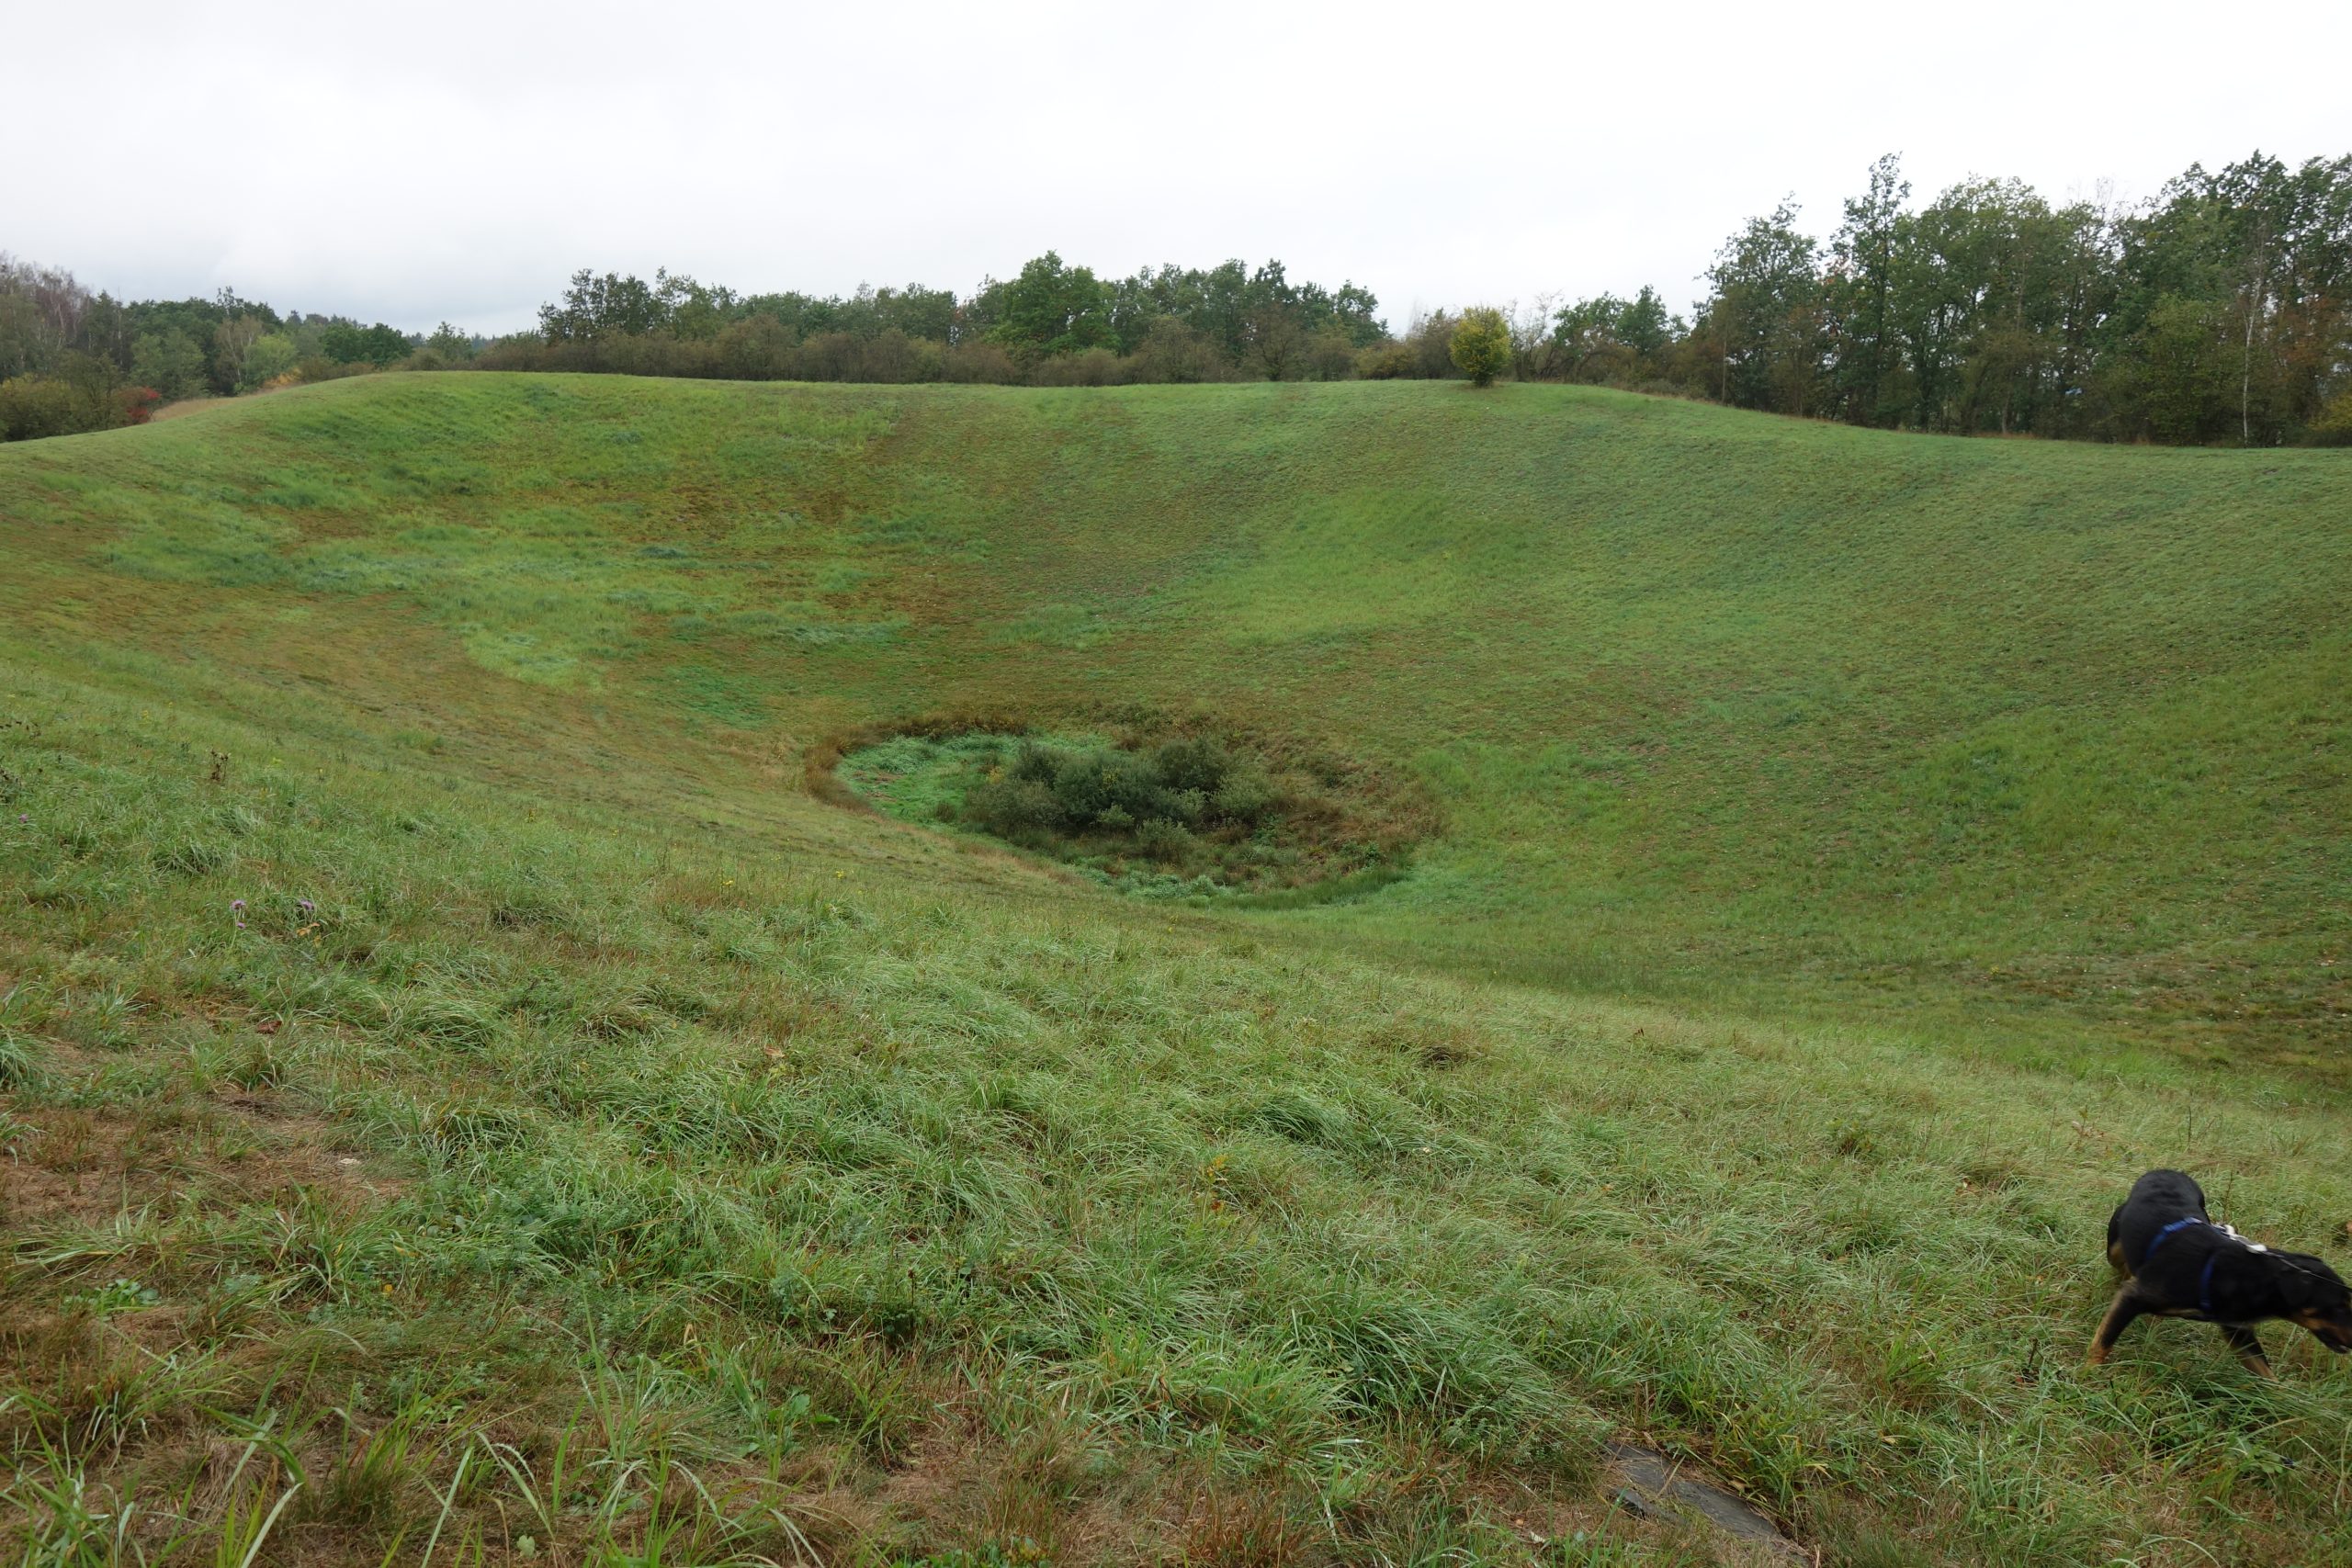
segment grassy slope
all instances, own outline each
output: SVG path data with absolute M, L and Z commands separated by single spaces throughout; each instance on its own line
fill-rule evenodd
M 1600 1430 L 1635 1427 L 1743 1482 L 1834 1557 L 2176 1561 L 2303 1561 L 2341 1483 L 2340 1374 L 2294 1348 L 2278 1388 L 2251 1390 L 2199 1332 L 2135 1329 L 2135 1362 L 2096 1379 L 2070 1368 L 2097 1307 L 2097 1221 L 2142 1164 L 2188 1160 L 2278 1239 L 2315 1244 L 2352 1203 L 2334 1111 L 2344 1032 L 2346 465 L 2331 455 L 2143 452 L 1893 437 L 1590 392 L 1382 386 L 1056 393 L 764 388 L 484 377 L 369 378 L 141 430 L 0 450 L 9 806 L 0 1062 L 21 1055 L 5 1226 L 20 1235 L 14 1446 L 203 1520 L 311 1473 L 280 1540 L 356 1560 L 449 1495 L 453 1536 L 505 1552 L 560 1447 L 616 1461 L 537 1539 L 575 1557 L 680 1518 L 702 1546 L 788 1554 L 792 1531 L 909 1551 L 1026 1536 L 1073 1560 L 1174 1547 L 1261 1560 L 1516 1551 L 1512 1517 L 1597 1521 L 1583 1475 Z M 1355 905 L 1212 919 L 1073 890 L 1034 866 L 808 800 L 798 759 L 824 736 L 928 708 L 1016 709 L 1054 723 L 1127 701 L 1216 710 L 1422 777 L 1451 824 L 1413 880 Z M 204 1445 L 269 1410 L 302 1438 L 237 1475 Z M 138 1311 L 59 1304 L 121 1275 L 159 1292 Z M 127 1346 L 186 1344 L 167 1380 Z

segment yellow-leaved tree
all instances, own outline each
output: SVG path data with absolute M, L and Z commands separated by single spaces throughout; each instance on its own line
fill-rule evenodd
M 1500 310 L 1478 306 L 1465 310 L 1451 342 L 1451 355 L 1454 364 L 1466 374 L 1476 387 L 1487 387 L 1510 364 L 1511 349 L 1509 329 Z

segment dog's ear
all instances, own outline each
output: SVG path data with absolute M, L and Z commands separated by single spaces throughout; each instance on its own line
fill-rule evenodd
M 2324 1261 L 2310 1255 L 2280 1253 L 2269 1255 L 2277 1261 L 2276 1281 L 2287 1311 L 2282 1314 L 2312 1333 L 2334 1352 L 2352 1354 L 2352 1292 Z
M 2280 1266 L 2276 1272 L 2282 1298 L 2291 1308 L 2339 1313 L 2352 1306 L 2352 1290 L 2324 1259 L 2309 1255 L 2275 1251 L 2268 1255 Z

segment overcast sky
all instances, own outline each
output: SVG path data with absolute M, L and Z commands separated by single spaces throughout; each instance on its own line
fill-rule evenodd
M 1678 309 L 1724 235 L 1790 192 L 1824 233 L 1878 154 L 1898 151 L 1920 197 L 1971 174 L 2018 175 L 2062 199 L 2109 181 L 2120 197 L 2142 197 L 2194 160 L 2218 165 L 2260 149 L 2290 161 L 2352 152 L 2352 2 L 2296 0 L 2254 10 L 2109 0 L 1934 6 L 1872 5 L 1076 5 L 501 4 L 110 4 L 8 7 L 0 62 L 8 143 L 0 153 L 0 247 L 127 296 L 206 295 L 224 284 L 283 308 L 492 332 L 525 326 L 574 268 L 684 271 L 748 291 L 919 282 L 963 290 L 1048 248 L 1110 276 L 1148 264 L 1282 257 L 1295 278 L 1365 283 L 1400 328 L 1416 308 L 1658 286 Z

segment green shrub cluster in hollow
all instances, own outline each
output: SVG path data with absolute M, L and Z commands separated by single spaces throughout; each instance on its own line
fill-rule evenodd
M 1238 757 L 1214 737 L 1184 737 L 1134 750 L 1109 745 L 1069 746 L 1026 739 L 967 794 L 956 814 L 970 825 L 1017 842 L 1044 845 L 1057 840 L 1121 840 L 1135 855 L 1163 866 L 1182 869 L 1204 859 L 1204 839 L 1228 842 L 1249 837 L 1267 822 L 1281 803 L 1276 784 L 1261 764 Z
M 1200 728 L 1050 734 L 926 724 L 854 747 L 838 758 L 838 777 L 848 792 L 902 821 L 956 826 L 1053 857 L 1138 896 L 1189 898 L 1291 891 L 1341 881 L 1357 893 L 1385 884 L 1366 873 L 1400 874 L 1415 837 L 1429 826 L 1410 797 L 1388 793 L 1340 762 L 1268 750 Z

